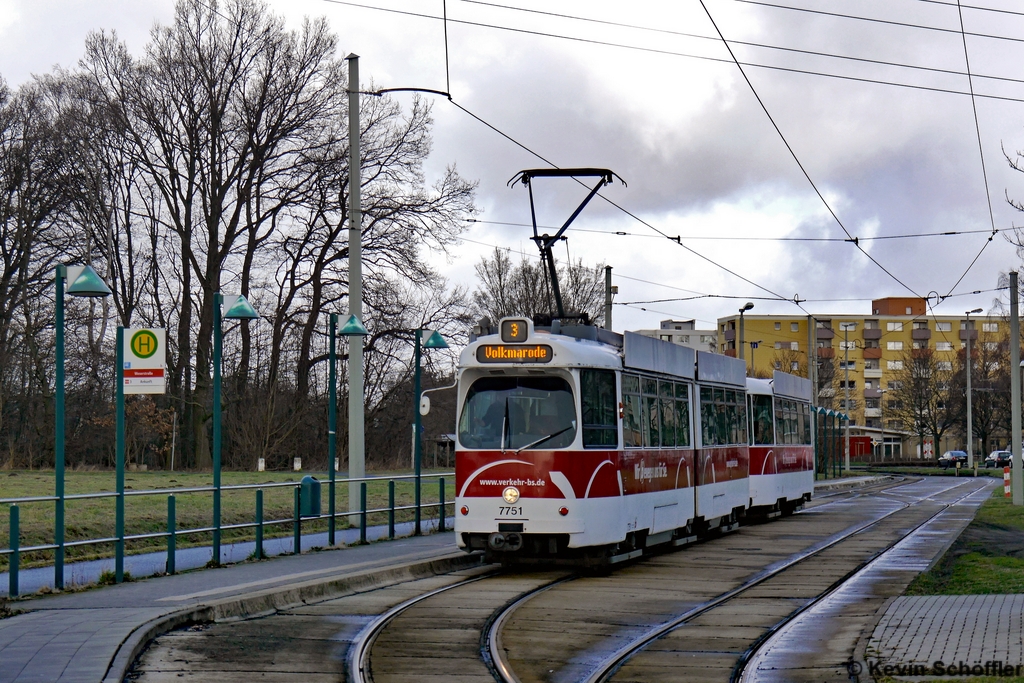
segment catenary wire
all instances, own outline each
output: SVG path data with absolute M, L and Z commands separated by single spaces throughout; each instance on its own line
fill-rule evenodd
M 758 93 L 752 82 L 737 59 L 731 47 L 713 18 L 704 1 L 699 1 L 709 20 L 725 46 L 752 93 L 797 165 L 812 188 L 835 221 L 853 243 L 855 247 L 880 269 L 901 286 L 920 298 L 919 294 L 883 265 L 858 243 L 859 242 L 845 226 L 817 186 L 795 152 Z
M 449 23 L 466 25 L 595 45 L 625 49 L 634 51 L 701 60 L 725 64 L 737 64 L 731 59 L 645 47 L 511 27 L 494 24 L 449 18 Z M 905 88 L 929 92 L 969 96 L 970 93 L 952 88 L 947 88 L 840 74 L 823 71 L 765 64 L 756 62 L 740 61 L 740 65 L 788 73 L 808 75 L 865 83 Z M 443 18 L 429 14 L 386 8 L 345 0 L 322 0 L 328 3 L 439 21 Z M 1024 98 L 984 93 L 976 93 L 976 97 L 1011 102 L 1024 103 Z
M 608 20 L 520 7 L 478 0 L 460 0 L 465 3 L 518 12 L 614 27 L 624 28 L 672 36 L 719 42 L 717 37 Z M 731 44 L 790 53 L 831 58 L 841 60 L 951 75 L 964 76 L 969 75 L 964 71 L 912 64 L 804 49 L 733 39 Z M 1014 83 L 1024 83 L 1024 79 L 1010 77 L 979 74 L 973 74 L 974 77 Z

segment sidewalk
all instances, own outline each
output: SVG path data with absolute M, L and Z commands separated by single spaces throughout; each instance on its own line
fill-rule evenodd
M 0 621 L 0 682 L 119 683 L 136 656 L 153 636 L 191 622 L 255 615 L 360 589 L 451 570 L 478 563 L 480 558 L 457 551 L 452 533 L 441 533 L 361 546 L 298 555 L 128 583 L 77 593 L 67 593 L 11 603 L 12 608 L 25 612 Z

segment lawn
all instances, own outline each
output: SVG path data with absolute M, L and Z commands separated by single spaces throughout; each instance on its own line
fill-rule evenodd
M 66 501 L 66 541 L 113 537 L 115 530 L 115 497 Z M 167 531 L 167 494 L 125 497 L 125 533 L 129 535 Z M 127 472 L 125 479 L 125 491 L 205 487 L 212 485 L 212 473 L 170 472 Z M 20 545 L 24 547 L 53 543 L 54 502 L 20 503 Z M 54 495 L 54 475 L 51 471 L 0 471 L 0 499 Z M 289 520 L 288 524 L 266 527 L 265 537 L 291 535 L 294 512 L 294 487 L 264 488 L 264 521 Z M 175 494 L 177 530 L 212 526 L 212 492 Z M 328 488 L 325 473 L 285 472 L 223 472 L 221 485 L 266 484 L 298 481 L 307 474 L 312 474 L 322 481 L 321 504 L 324 514 L 328 508 Z M 255 522 L 255 490 L 222 491 L 222 525 Z M 66 495 L 115 491 L 115 473 L 110 471 L 77 471 L 66 473 Z M 67 561 L 112 557 L 113 545 L 109 543 L 67 548 Z M 385 508 L 388 504 L 387 481 L 369 483 L 367 489 L 368 509 Z M 134 540 L 127 544 L 129 553 L 162 550 L 166 547 L 166 538 Z M 396 506 L 409 505 L 414 501 L 413 482 L 396 480 Z M 10 548 L 8 504 L 0 504 L 0 548 Z M 22 568 L 52 562 L 52 550 L 22 554 Z M 210 544 L 210 533 L 178 535 L 178 548 Z M 438 502 L 439 486 L 436 478 L 423 481 L 422 496 L 424 503 Z M 222 538 L 225 543 L 255 539 L 254 529 L 223 531 Z M 348 482 L 336 485 L 336 510 L 348 510 Z M 303 522 L 303 534 L 327 530 L 327 520 Z M 387 513 L 368 515 L 369 525 L 387 523 Z M 446 501 L 454 501 L 454 479 L 446 479 Z M 412 520 L 413 511 L 396 512 L 396 521 Z M 4 555 L 0 560 L 0 571 L 6 570 L 9 560 Z M 435 508 L 424 511 L 424 517 L 437 517 Z M 338 518 L 338 529 L 348 526 L 347 518 Z M 384 476 L 406 473 L 382 472 L 370 476 Z M 357 516 L 351 519 L 351 526 L 358 526 Z
M 998 487 L 979 509 L 975 518 L 936 565 L 932 569 L 916 578 L 907 589 L 906 595 L 944 595 L 1024 593 L 1024 507 L 1013 506 L 1010 499 L 1005 498 L 1002 489 Z

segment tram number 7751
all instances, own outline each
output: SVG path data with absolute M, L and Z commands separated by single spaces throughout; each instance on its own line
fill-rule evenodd
M 504 507 L 499 507 L 499 515 L 508 516 L 521 516 L 523 513 L 523 509 L 521 506 L 517 507 L 506 507 L 502 506 Z

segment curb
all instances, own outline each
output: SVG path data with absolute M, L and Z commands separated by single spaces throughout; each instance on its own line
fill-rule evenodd
M 891 475 L 880 475 L 867 480 L 863 480 L 851 482 L 838 482 L 826 484 L 814 487 L 816 491 L 830 491 L 863 487 L 881 481 L 892 478 Z
M 278 611 L 306 604 L 313 604 L 356 592 L 482 565 L 483 555 L 459 552 L 399 565 L 365 570 L 349 575 L 290 584 L 189 607 L 156 617 L 137 627 L 125 638 L 112 658 L 102 683 L 122 683 L 134 662 L 152 640 L 166 633 L 191 623 L 239 620 L 269 615 Z

